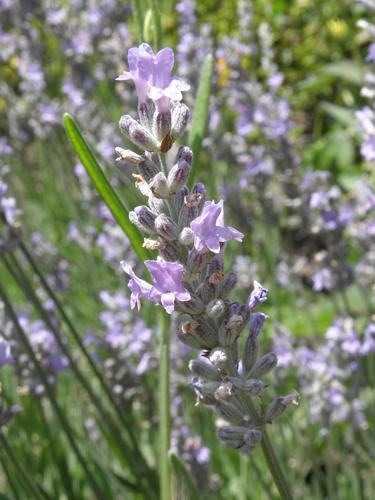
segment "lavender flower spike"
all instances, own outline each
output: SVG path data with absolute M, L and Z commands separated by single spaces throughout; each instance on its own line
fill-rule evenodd
M 220 244 L 233 239 L 238 241 L 242 241 L 244 234 L 233 228 L 224 226 L 223 201 L 222 199 L 216 204 L 213 202 L 205 202 L 202 214 L 191 222 L 190 227 L 194 234 L 194 246 L 197 251 L 202 252 L 206 248 L 215 253 L 220 253 Z
M 184 267 L 180 264 L 176 262 L 163 262 L 148 260 L 144 262 L 151 274 L 154 281 L 154 285 L 150 295 L 150 299 L 162 304 L 168 314 L 170 314 L 174 311 L 176 299 L 182 302 L 190 300 L 191 298 L 190 294 L 182 284 L 182 279 L 184 271 Z
M 182 91 L 189 90 L 190 86 L 180 79 L 176 77 L 172 77 L 172 71 L 174 63 L 174 55 L 173 50 L 169 48 L 165 48 L 161 50 L 155 55 L 151 47 L 147 43 L 142 43 L 138 48 L 134 47 L 128 50 L 128 62 L 130 71 L 123 72 L 116 80 L 133 80 L 135 84 L 140 105 L 149 98 L 156 102 L 159 111 L 168 111 L 170 100 L 179 101 L 182 99 Z
M 131 291 L 130 304 L 132 310 L 137 305 L 138 312 L 140 309 L 140 299 L 145 298 L 150 299 L 150 294 L 152 289 L 151 285 L 137 276 L 136 275 L 130 265 L 126 262 L 122 260 L 121 266 L 125 273 L 129 275 L 131 279 L 128 281 L 128 286 Z

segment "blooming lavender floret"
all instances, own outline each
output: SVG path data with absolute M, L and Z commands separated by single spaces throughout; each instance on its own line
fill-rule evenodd
M 242 241 L 244 234 L 233 228 L 224 226 L 223 200 L 221 200 L 217 203 L 211 202 L 205 202 L 201 215 L 196 218 L 191 222 L 190 227 L 194 234 L 194 246 L 197 251 L 201 252 L 207 249 L 215 253 L 219 253 L 221 246 L 220 244 L 234 239 L 238 241 Z
M 169 109 L 170 100 L 179 101 L 182 99 L 182 91 L 188 91 L 190 86 L 177 77 L 172 77 L 172 71 L 174 63 L 174 54 L 172 49 L 168 48 L 164 48 L 155 55 L 151 47 L 147 43 L 142 43 L 138 48 L 136 47 L 129 49 L 128 56 L 129 71 L 124 71 L 116 80 L 133 80 L 135 84 L 139 101 L 139 104 L 145 103 L 148 98 L 156 102 L 159 111 L 164 111 Z
M 170 314 L 174 311 L 176 299 L 182 302 L 191 300 L 191 296 L 187 289 L 184 287 L 182 282 L 184 271 L 184 267 L 180 264 L 176 262 L 163 262 L 147 260 L 145 263 L 150 272 L 154 282 L 150 295 L 150 299 L 162 304 L 166 311 Z

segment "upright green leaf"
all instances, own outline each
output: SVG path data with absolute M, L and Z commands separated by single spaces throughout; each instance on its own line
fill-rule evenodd
M 162 32 L 161 23 L 160 8 L 158 0 L 149 0 L 148 3 L 152 14 L 153 26 L 153 43 L 155 51 L 161 49 L 162 37 Z
M 142 247 L 142 237 L 138 231 L 129 220 L 128 211 L 108 181 L 101 167 L 95 157 L 90 147 L 86 142 L 77 124 L 71 116 L 67 112 L 64 116 L 64 122 L 67 133 L 75 151 L 90 177 L 97 191 L 109 209 L 119 225 L 128 238 L 134 250 L 142 262 L 149 257 L 148 252 Z
M 172 473 L 172 500 L 199 500 L 201 496 L 193 479 L 183 460 L 177 455 L 170 451 L 169 456 L 170 465 Z
M 198 163 L 198 159 L 206 129 L 211 88 L 213 68 L 213 59 L 212 55 L 208 55 L 205 60 L 201 74 L 194 107 L 190 133 L 189 136 L 189 145 L 193 152 L 193 163 L 190 178 L 190 186 L 192 186 L 195 178 Z
M 141 42 L 143 37 L 143 16 L 142 9 L 140 4 L 140 0 L 131 0 L 131 5 L 133 17 L 135 23 L 137 28 L 137 33 L 139 40 L 139 42 Z

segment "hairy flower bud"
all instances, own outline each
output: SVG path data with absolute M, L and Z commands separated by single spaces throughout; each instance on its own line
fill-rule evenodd
M 129 213 L 129 217 L 130 221 L 138 227 L 142 231 L 151 234 L 156 234 L 155 225 L 155 215 L 150 211 L 148 207 L 145 206 L 135 207 L 135 210 Z
M 193 154 L 191 149 L 189 147 L 185 146 L 180 146 L 180 147 L 177 154 L 177 162 L 181 160 L 183 160 L 187 162 L 191 167 L 192 164 Z
M 174 261 L 178 261 L 180 256 L 180 249 L 178 245 L 174 242 L 170 241 L 163 241 L 160 246 L 160 254 L 163 258 L 164 260 L 173 262 Z
M 174 141 L 178 137 L 183 134 L 189 122 L 191 114 L 189 109 L 184 103 L 179 102 L 175 105 L 172 114 L 171 136 Z
M 220 371 L 207 360 L 201 358 L 199 359 L 194 359 L 189 362 L 189 369 L 196 375 L 206 380 L 215 381 L 220 381 Z
M 226 420 L 231 423 L 236 425 L 240 425 L 244 423 L 244 415 L 238 407 L 228 401 L 222 400 L 217 403 L 216 407 L 220 415 Z
M 192 249 L 189 253 L 188 257 L 187 266 L 187 272 L 192 274 L 200 272 L 204 267 L 207 263 L 211 255 L 207 252 L 199 252 L 194 249 Z
M 176 211 L 179 213 L 184 204 L 185 197 L 189 194 L 189 190 L 185 185 L 185 187 L 180 190 L 180 191 L 176 193 L 173 200 Z M 180 228 L 186 227 L 179 224 Z
M 154 113 L 155 111 L 155 106 L 152 100 L 148 99 L 147 100 L 143 102 L 138 105 L 138 115 L 141 125 L 145 128 L 149 130 L 150 130 L 152 125 Z
M 165 138 L 170 135 L 171 125 L 171 114 L 169 110 L 159 112 L 161 111 L 155 111 L 153 119 L 153 124 L 152 128 L 153 134 L 157 139 L 161 143 L 165 142 Z M 172 143 L 171 141 L 169 148 L 163 152 L 168 151 Z
M 169 194 L 169 192 L 167 180 L 163 172 L 158 172 L 150 182 L 149 185 L 150 188 L 155 197 L 161 198 L 163 199 L 168 198 Z
M 264 288 L 261 284 L 256 281 L 254 281 L 254 288 L 250 296 L 248 303 L 248 308 L 251 310 L 258 306 L 260 304 L 267 300 L 268 296 L 268 289 Z
M 221 427 L 218 431 L 218 436 L 223 442 L 227 446 L 233 448 L 241 448 L 244 443 L 244 435 L 247 429 L 246 427 L 234 426 L 227 426 Z
M 177 227 L 173 220 L 169 217 L 164 214 L 161 214 L 156 217 L 155 222 L 155 228 L 156 232 L 166 240 L 173 241 L 177 239 L 178 232 Z
M 262 313 L 252 313 L 250 319 L 250 331 L 252 336 L 256 338 L 260 333 L 262 329 L 264 323 L 268 316 L 266 314 Z
M 141 176 L 148 182 L 158 174 L 159 170 L 158 166 L 152 161 L 150 159 L 146 158 L 143 162 L 138 164 L 138 170 Z
M 194 315 L 202 313 L 204 310 L 204 305 L 200 299 L 198 297 L 192 296 L 191 300 L 182 302 L 180 303 L 178 302 L 179 305 L 178 309 L 183 312 L 190 314 L 194 314 Z
M 157 151 L 158 147 L 157 143 L 155 139 L 146 128 L 141 125 L 129 115 L 123 115 L 120 119 L 119 125 L 122 132 L 137 146 L 141 149 L 149 151 Z
M 228 346 L 232 345 L 234 341 L 235 341 L 239 334 L 240 329 L 243 324 L 243 319 L 241 315 L 233 314 L 228 321 L 224 322 L 221 326 L 219 330 L 219 341 L 222 346 Z
M 235 388 L 248 392 L 249 395 L 253 396 L 258 395 L 262 393 L 264 389 L 264 384 L 261 380 L 257 379 L 245 379 L 234 377 L 230 377 L 229 380 Z
M 237 281 L 237 277 L 235 273 L 233 272 L 229 272 L 231 273 L 226 274 L 224 278 L 223 284 L 221 288 L 220 295 L 220 297 L 224 298 L 227 297 L 234 288 L 236 285 Z
M 253 429 L 248 429 L 244 434 L 243 438 L 246 445 L 253 447 L 257 445 L 261 441 L 262 437 L 262 433 L 259 429 L 251 428 Z
M 255 364 L 250 373 L 251 373 L 252 378 L 259 378 L 267 374 L 268 373 L 276 366 L 277 362 L 277 357 L 274 353 L 270 352 L 258 360 Z
M 185 160 L 181 160 L 173 166 L 169 173 L 168 178 L 169 194 L 174 195 L 184 187 L 188 178 L 190 169 L 190 165 Z
M 214 329 L 208 325 L 191 319 L 187 320 L 180 323 L 177 334 L 181 341 L 194 348 L 201 349 L 212 349 L 217 343 L 217 338 L 216 333 Z

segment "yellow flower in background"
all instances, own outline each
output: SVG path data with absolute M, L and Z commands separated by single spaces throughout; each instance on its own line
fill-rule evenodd
M 338 38 L 342 38 L 346 36 L 348 32 L 348 26 L 346 22 L 342 19 L 339 19 L 336 18 L 328 20 L 327 25 L 328 30 L 333 37 Z
M 218 85 L 221 86 L 225 86 L 228 82 L 229 78 L 231 74 L 231 70 L 229 69 L 227 61 L 224 59 L 217 59 L 216 62 L 216 67 L 218 71 L 219 76 L 218 79 Z

